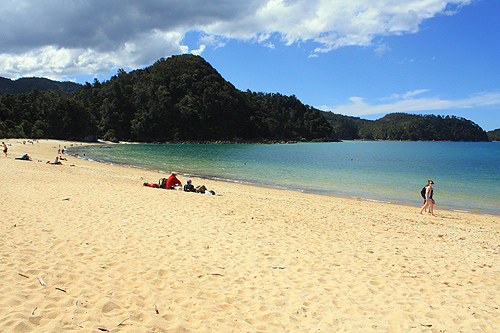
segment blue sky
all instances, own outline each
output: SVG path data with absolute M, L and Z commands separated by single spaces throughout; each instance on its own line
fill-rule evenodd
M 65 0 L 40 2 L 33 0 L 7 0 L 0 4 L 0 26 L 9 28 L 0 31 L 0 76 L 12 78 L 36 76 L 82 83 L 109 79 L 120 67 L 129 70 L 151 66 L 158 58 L 185 53 L 199 54 L 238 89 L 297 96 L 302 102 L 322 110 L 369 119 L 377 119 L 390 112 L 453 115 L 472 120 L 487 131 L 500 128 L 500 3 L 496 0 L 337 0 L 217 0 L 208 2 L 199 0 L 129 1 Z

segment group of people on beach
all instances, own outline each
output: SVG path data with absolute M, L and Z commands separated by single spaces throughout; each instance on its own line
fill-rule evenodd
M 432 180 L 428 180 L 427 185 L 423 188 L 421 192 L 424 199 L 424 203 L 419 213 L 421 214 L 425 211 L 434 216 L 434 207 L 435 201 L 433 198 L 433 187 L 434 183 Z M 168 179 L 164 178 L 160 180 L 158 184 L 145 182 L 143 186 L 155 187 L 153 188 L 175 189 L 182 186 L 182 184 L 178 178 L 176 172 L 172 172 Z M 183 188 L 184 191 L 189 192 L 204 193 L 215 194 L 215 191 L 210 191 L 203 185 L 195 187 L 189 178 Z M 63 158 L 56 157 L 55 162 L 47 162 L 47 164 L 52 164 L 59 165 L 63 164 L 59 161 Z M 6 157 L 8 153 L 8 148 L 4 141 L 3 143 L 2 141 L 3 151 Z M 28 153 L 17 159 L 27 160 L 32 160 Z M 61 152 L 60 150 L 57 152 Z
M 5 142 L 2 142 L 3 152 L 5 155 L 5 157 L 8 157 L 8 147 Z M 15 159 L 20 160 L 32 161 L 32 159 L 28 154 L 24 154 L 22 157 L 18 158 Z M 23 140 L 23 144 L 26 144 L 25 140 L 24 142 Z M 28 141 L 32 143 L 34 142 L 30 141 Z
M 160 179 L 158 184 L 154 183 L 148 183 L 146 182 L 142 185 L 155 188 L 171 189 L 182 188 L 182 183 L 177 177 L 177 172 L 172 172 L 168 179 L 164 178 Z M 188 192 L 193 192 L 205 194 L 210 194 L 215 195 L 215 192 L 211 190 L 207 190 L 207 188 L 203 185 L 197 186 L 195 187 L 189 178 L 183 188 L 183 191 Z

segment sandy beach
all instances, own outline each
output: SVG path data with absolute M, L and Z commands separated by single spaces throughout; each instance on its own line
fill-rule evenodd
M 57 150 L 76 143 L 51 140 L 23 144 L 23 140 L 8 139 L 8 157 L 0 155 L 0 332 L 500 332 L 500 217 L 445 211 L 435 208 L 436 217 L 418 214 L 419 207 L 400 206 L 270 189 L 193 178 L 194 185 L 202 184 L 216 192 L 216 196 L 144 187 L 143 182 L 155 182 L 166 175 L 151 171 L 96 163 L 67 156 L 62 166 L 45 164 L 57 157 Z M 27 152 L 34 161 L 15 160 Z

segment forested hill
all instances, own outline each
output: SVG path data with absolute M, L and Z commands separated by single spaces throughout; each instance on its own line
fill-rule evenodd
M 318 110 L 303 104 L 294 96 L 245 92 L 240 91 L 221 77 L 217 71 L 201 57 L 192 55 L 182 55 L 159 60 L 152 66 L 127 73 L 122 70 L 108 81 L 88 83 L 77 91 L 67 96 L 60 92 L 34 90 L 28 94 L 4 95 L 0 98 L 0 137 L 21 137 L 73 139 L 96 138 L 141 141 L 157 141 L 186 140 L 203 141 L 207 140 L 254 141 L 279 140 L 331 140 L 332 128 Z
M 281 140 L 324 140 L 330 138 L 332 131 L 330 126 L 317 109 L 304 105 L 293 96 L 285 96 L 278 94 L 266 94 L 239 91 L 222 77 L 214 68 L 201 57 L 192 55 L 181 55 L 159 60 L 150 67 L 128 73 L 121 71 L 107 82 L 88 84 L 74 94 L 73 98 L 78 101 L 93 114 L 97 122 L 99 136 L 109 139 L 115 137 L 120 140 L 149 141 L 192 140 L 260 140 L 264 139 Z
M 285 96 L 278 93 L 258 93 L 238 90 L 201 57 L 192 55 L 181 55 L 159 60 L 149 67 L 127 73 L 121 70 L 108 81 L 88 83 L 71 93 L 66 94 L 78 84 L 48 86 L 55 82 L 43 79 L 0 80 L 0 86 L 23 83 L 24 93 L 17 94 L 13 91 L 0 95 L 0 137 L 48 138 L 82 140 L 94 140 L 98 138 L 109 140 L 127 140 L 147 142 L 184 141 L 279 141 L 283 140 L 326 141 L 341 139 L 412 140 L 488 141 L 487 135 L 479 126 L 468 120 L 456 117 L 422 116 L 399 113 L 391 114 L 374 121 L 323 112 L 303 104 L 294 96 Z M 29 90 L 33 83 L 35 89 Z
M 432 141 L 489 141 L 487 133 L 481 127 L 469 120 L 453 116 L 417 115 L 402 113 L 395 113 L 389 114 L 377 120 L 369 120 L 335 114 L 330 112 L 323 112 L 324 116 L 332 126 L 336 136 L 341 139 L 389 140 Z
M 489 140 L 492 141 L 500 141 L 500 129 L 495 129 L 497 130 L 494 130 L 487 132 Z
M 74 92 L 80 88 L 81 88 L 81 85 L 71 82 L 64 82 L 54 81 L 49 79 L 43 78 L 21 78 L 13 81 L 13 80 L 6 78 L 0 77 L 0 96 L 7 93 L 16 95 L 18 94 L 31 92 L 35 88 L 41 91 L 53 90 L 56 91 L 60 90 L 67 94 Z

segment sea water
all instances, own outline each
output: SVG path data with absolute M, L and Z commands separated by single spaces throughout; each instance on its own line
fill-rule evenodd
M 430 178 L 434 181 L 434 197 L 437 209 L 442 208 L 463 211 L 469 211 L 500 215 L 500 143 L 425 142 L 369 141 L 346 141 L 339 143 L 307 143 L 266 145 L 261 144 L 127 144 L 106 146 L 85 146 L 72 149 L 71 153 L 101 162 L 135 166 L 169 173 L 173 171 L 189 176 L 255 184 L 296 191 L 357 198 L 377 201 L 419 206 L 424 202 L 419 193 Z M 158 179 L 149 179 L 154 183 Z

